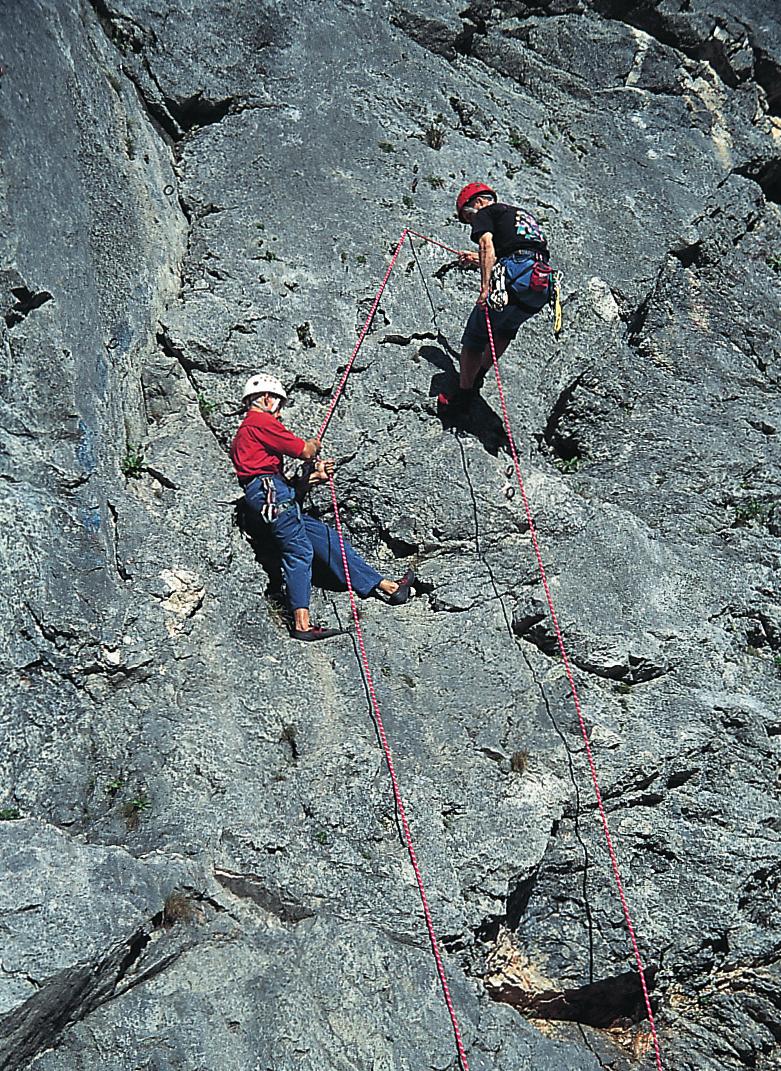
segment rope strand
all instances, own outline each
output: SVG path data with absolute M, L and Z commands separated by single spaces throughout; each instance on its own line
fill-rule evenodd
M 653 1041 L 657 1071 L 662 1071 L 661 1052 L 642 960 L 622 881 L 617 857 L 609 827 L 585 720 L 552 598 L 533 519 L 521 473 L 517 450 L 510 424 L 489 315 L 486 309 L 488 335 L 504 424 L 510 447 L 514 469 L 526 513 L 533 546 L 550 614 L 578 718 L 612 868 L 639 976 Z M 377 698 L 361 627 L 356 599 L 349 570 L 334 480 L 330 474 L 329 483 L 336 527 L 360 656 L 361 668 L 387 766 L 405 843 L 418 887 L 426 926 L 444 999 L 451 1022 L 462 1071 L 469 1071 L 464 1045 L 452 999 L 404 804 Z M 406 227 L 396 245 L 392 257 L 318 433 L 318 438 L 323 439 L 361 347 L 366 337 L 393 269 L 398 260 L 404 242 L 408 237 L 414 255 L 413 235 L 458 257 L 461 251 Z
M 325 417 L 318 432 L 317 438 L 323 439 L 339 399 L 343 391 L 359 351 L 367 334 L 392 271 L 408 233 L 406 229 L 402 232 L 381 284 L 376 294 L 350 358 L 345 368 L 343 375 L 329 406 Z
M 366 650 L 346 553 L 345 543 L 333 476 L 329 474 L 329 483 L 336 527 L 360 656 L 362 670 L 372 710 L 391 781 L 394 798 L 408 853 L 419 891 L 426 926 L 445 1002 L 452 1025 L 459 1058 L 463 1071 L 469 1071 L 467 1058 L 458 1021 L 447 980 L 425 888 L 389 744 L 381 714 Z
M 425 922 L 445 1003 L 453 1030 L 458 1056 L 462 1071 L 469 1071 L 468 1061 L 435 930 L 421 871 L 417 857 L 390 746 L 380 711 L 365 644 L 347 558 L 343 531 L 333 475 L 329 475 L 329 485 L 342 561 L 356 635 L 361 667 L 372 712 L 391 781 L 393 795 L 406 846 L 419 892 Z M 409 232 L 406 228 L 400 236 L 383 279 L 378 289 L 355 346 L 318 432 L 318 438 L 323 439 L 354 364 L 377 310 L 381 298 Z
M 550 590 L 547 575 L 537 537 L 536 529 L 521 473 L 517 451 L 510 423 L 488 309 L 485 312 L 488 336 L 505 429 L 510 447 L 513 464 L 527 519 L 532 542 L 551 618 L 582 734 L 594 789 L 612 868 L 639 975 L 643 996 L 653 1040 L 657 1069 L 662 1071 L 661 1053 L 643 965 L 628 904 L 598 780 L 597 772 L 578 691 L 574 679 Z

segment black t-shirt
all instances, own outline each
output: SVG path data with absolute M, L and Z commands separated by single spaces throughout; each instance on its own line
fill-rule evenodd
M 515 206 L 499 203 L 482 208 L 476 215 L 472 227 L 471 240 L 477 244 L 484 233 L 492 234 L 497 259 L 501 259 L 516 251 L 525 249 L 543 252 L 547 257 L 548 249 L 546 237 L 536 220 L 527 212 Z

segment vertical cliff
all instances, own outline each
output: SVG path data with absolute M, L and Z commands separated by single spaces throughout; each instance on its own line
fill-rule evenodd
M 226 449 L 243 380 L 262 366 L 293 388 L 289 425 L 314 432 L 404 225 L 460 248 L 468 241 L 451 208 L 463 182 L 480 178 L 542 217 L 564 279 L 565 333 L 557 345 L 544 314 L 525 325 L 501 365 L 556 606 L 577 678 L 657 1018 L 665 1067 L 679 1071 L 781 1067 L 779 709 L 781 694 L 779 308 L 781 273 L 781 19 L 771 2 L 660 0 L 654 3 L 329 0 L 309 5 L 183 0 L 6 0 L 0 27 L 0 301 L 0 490 L 3 512 L 1 838 L 0 1069 L 154 1071 L 454 1068 L 456 1057 L 352 641 L 295 646 L 282 627 L 262 546 L 242 526 Z M 653 1051 L 576 719 L 518 500 L 506 497 L 508 455 L 491 382 L 463 435 L 444 431 L 433 412 L 436 393 L 451 377 L 476 279 L 421 243 L 403 253 L 328 435 L 346 521 L 358 547 L 391 577 L 414 563 L 422 588 L 403 610 L 367 601 L 361 617 L 473 1071 L 652 1068 Z M 315 593 L 318 616 L 347 623 L 346 595 L 326 585 Z

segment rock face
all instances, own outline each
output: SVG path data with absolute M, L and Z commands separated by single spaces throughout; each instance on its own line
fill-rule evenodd
M 2 373 L 0 387 L 3 536 L 0 1069 L 132 1071 L 454 1068 L 457 1059 L 353 644 L 293 645 L 279 620 L 266 548 L 243 521 L 226 451 L 244 378 L 263 366 L 293 389 L 288 424 L 306 435 L 316 429 L 404 225 L 461 248 L 468 241 L 451 210 L 459 186 L 478 177 L 542 216 L 564 277 L 565 335 L 556 345 L 544 313 L 527 324 L 501 363 L 509 409 L 556 607 L 572 662 L 656 1014 L 664 1066 L 679 1071 L 781 1068 L 781 807 L 778 794 L 781 680 L 778 313 L 781 276 L 781 18 L 772 2 L 490 2 L 335 0 L 327 4 L 113 0 L 6 0 L 0 27 Z M 403 610 L 365 602 L 361 621 L 472 1069 L 653 1068 L 654 1054 L 577 721 L 518 498 L 510 499 L 496 385 L 489 383 L 464 435 L 442 431 L 432 399 L 453 376 L 462 323 L 475 296 L 475 278 L 422 242 L 404 250 L 328 434 L 345 520 L 358 547 L 390 577 L 414 562 L 422 588 Z M 326 584 L 314 597 L 319 618 L 348 622 L 347 595 Z

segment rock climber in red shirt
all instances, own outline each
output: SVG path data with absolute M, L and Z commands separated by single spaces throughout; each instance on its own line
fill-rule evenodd
M 276 377 L 260 373 L 247 380 L 242 400 L 246 415 L 233 440 L 230 451 L 235 470 L 249 506 L 269 528 L 280 549 L 282 570 L 288 602 L 293 619 L 291 636 L 306 641 L 322 640 L 339 634 L 345 630 L 324 628 L 311 623 L 309 611 L 312 563 L 315 557 L 329 568 L 342 583 L 346 583 L 339 540 L 336 531 L 319 520 L 302 512 L 293 486 L 283 477 L 283 456 L 311 461 L 317 457 L 321 444 L 318 438 L 303 439 L 290 432 L 281 422 L 280 411 L 287 399 L 284 387 Z M 395 606 L 406 602 L 415 579 L 411 569 L 398 581 L 388 580 L 366 563 L 345 539 L 345 548 L 353 589 L 363 598 L 378 590 L 385 596 L 388 604 Z M 310 486 L 327 480 L 334 469 L 333 460 L 318 460 L 308 478 Z

